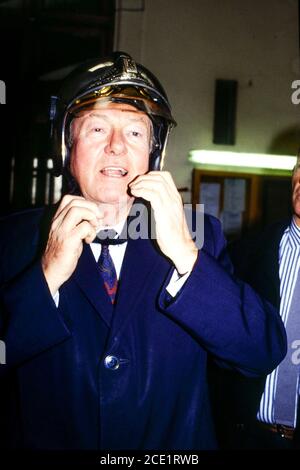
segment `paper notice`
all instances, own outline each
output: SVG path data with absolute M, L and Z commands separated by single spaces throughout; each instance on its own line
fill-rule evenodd
M 245 211 L 246 187 L 246 179 L 230 178 L 226 178 L 224 181 L 224 205 L 223 207 L 224 211 L 228 211 L 234 213 L 239 213 Z
M 241 231 L 243 219 L 242 218 L 242 212 L 237 212 L 223 211 L 221 215 L 221 220 L 223 231 L 226 235 L 233 234 L 237 234 Z
M 204 204 L 205 213 L 210 214 L 216 217 L 219 217 L 220 205 L 220 195 L 221 185 L 218 183 L 201 183 L 200 188 L 200 198 L 199 202 Z

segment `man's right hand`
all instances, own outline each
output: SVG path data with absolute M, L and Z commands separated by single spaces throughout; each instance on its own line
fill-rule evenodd
M 103 214 L 96 204 L 81 197 L 77 196 L 66 195 L 64 196 L 52 221 L 46 248 L 42 258 L 42 268 L 52 296 L 57 292 L 60 287 L 73 273 L 83 249 L 83 240 L 87 243 L 91 243 L 96 236 L 96 231 L 100 224 Z

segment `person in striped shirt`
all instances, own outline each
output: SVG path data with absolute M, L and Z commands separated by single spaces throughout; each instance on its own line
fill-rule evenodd
M 230 372 L 225 374 L 218 371 L 216 375 L 218 381 L 222 383 L 222 391 L 226 383 L 227 393 L 226 407 L 222 402 L 222 409 L 217 412 L 221 444 L 226 448 L 248 448 L 271 449 L 300 448 L 299 425 L 300 414 L 298 405 L 300 360 L 300 328 L 297 341 L 297 331 L 292 346 L 292 355 L 296 368 L 296 373 L 293 397 L 288 397 L 286 406 L 295 407 L 294 422 L 288 424 L 288 412 L 285 408 L 282 416 L 278 418 L 275 411 L 276 405 L 276 390 L 279 383 L 278 376 L 280 365 L 264 379 L 248 379 Z M 235 250 L 232 258 L 237 274 L 252 286 L 262 296 L 278 308 L 286 329 L 291 313 L 293 297 L 300 296 L 300 276 L 297 282 L 300 265 L 300 153 L 292 174 L 292 214 L 289 218 L 267 228 L 252 245 L 252 249 L 248 249 L 248 257 L 251 261 L 245 263 L 245 255 L 241 269 L 240 259 L 245 253 L 245 245 L 240 244 Z M 287 375 L 282 378 L 284 394 L 288 395 L 288 388 L 290 379 Z M 300 323 L 300 301 L 299 304 L 299 318 L 297 328 Z M 287 328 L 289 344 L 290 334 Z

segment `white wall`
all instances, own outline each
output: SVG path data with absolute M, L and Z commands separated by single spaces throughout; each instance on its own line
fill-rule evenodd
M 187 161 L 188 151 L 194 148 L 219 149 L 254 152 L 268 152 L 279 134 L 295 127 L 299 130 L 299 113 L 300 107 L 291 103 L 291 85 L 293 80 L 299 79 L 298 20 L 297 0 L 118 0 L 117 5 L 120 10 L 116 19 L 115 49 L 126 51 L 156 74 L 167 91 L 178 126 L 171 135 L 167 155 L 166 168 L 173 173 L 177 186 L 191 186 L 191 166 Z M 212 144 L 212 136 L 215 78 L 236 79 L 239 83 L 237 109 L 236 146 L 221 146 Z M 294 150 L 296 142 L 289 146 Z M 143 11 L 121 11 L 134 9 Z M 300 135 L 297 130 L 292 135 Z M 184 200 L 189 201 L 189 193 Z

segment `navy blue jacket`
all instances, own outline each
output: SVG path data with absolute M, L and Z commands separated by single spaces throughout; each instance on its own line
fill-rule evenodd
M 6 343 L 7 365 L 0 365 L 1 391 L 7 395 L 0 402 L 4 433 L 1 443 L 8 447 L 36 449 L 213 449 L 216 445 L 212 421 L 206 373 L 208 352 L 221 363 L 251 376 L 269 373 L 284 357 L 286 350 L 285 332 L 279 315 L 270 304 L 262 300 L 248 285 L 236 280 L 232 275 L 219 222 L 212 217 L 205 217 L 205 241 L 193 270 L 184 286 L 172 302 L 166 302 L 165 289 L 173 270 L 172 264 L 155 247 L 150 240 L 129 240 L 121 271 L 117 303 L 114 310 L 101 283 L 97 266 L 89 246 L 85 245 L 75 272 L 61 288 L 59 306 L 55 306 L 42 272 L 40 260 L 48 230 L 47 212 L 34 210 L 7 218 L 1 225 L 1 337 Z M 105 368 L 105 357 L 113 354 L 119 361 L 119 368 L 111 369 Z

